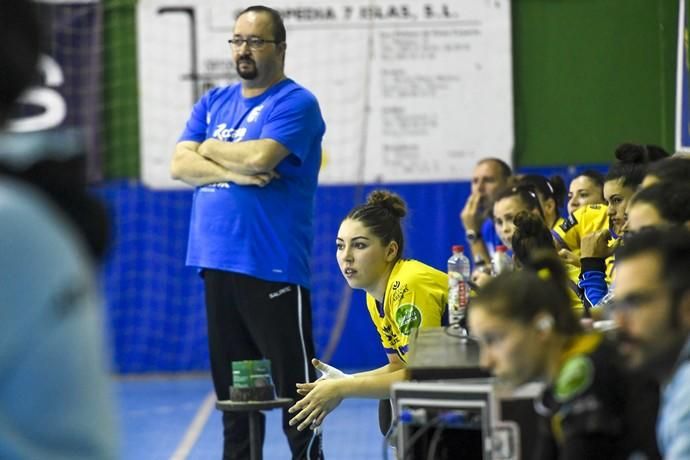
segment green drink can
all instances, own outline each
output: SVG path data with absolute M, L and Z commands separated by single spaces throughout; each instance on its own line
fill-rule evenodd
M 232 366 L 233 386 L 236 388 L 249 388 L 252 386 L 251 382 L 252 366 L 253 361 L 233 361 Z
M 272 385 L 271 369 L 271 364 L 270 360 L 266 359 L 252 361 L 252 368 L 251 373 L 249 378 L 250 382 L 250 386 L 253 388 L 260 387 L 266 387 Z

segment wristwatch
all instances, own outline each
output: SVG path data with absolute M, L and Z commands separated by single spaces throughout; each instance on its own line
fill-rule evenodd
M 476 232 L 477 231 L 471 230 L 467 230 L 466 233 L 466 238 L 469 243 L 472 244 L 479 240 L 481 240 L 481 235 Z

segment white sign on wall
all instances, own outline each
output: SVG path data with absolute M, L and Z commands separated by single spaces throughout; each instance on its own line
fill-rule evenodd
M 282 12 L 287 31 L 286 75 L 311 90 L 317 97 L 327 124 L 320 184 L 332 184 L 451 181 L 468 179 L 477 159 L 488 156 L 499 157 L 510 163 L 513 146 L 513 115 L 510 2 L 506 0 L 477 0 L 384 2 L 355 0 L 347 2 L 311 1 L 308 7 L 290 0 L 275 0 L 268 5 Z M 194 102 L 210 87 L 228 84 L 237 78 L 227 39 L 231 37 L 234 18 L 244 5 L 232 7 L 224 0 L 140 0 L 137 18 L 142 176 L 147 185 L 164 188 L 181 186 L 168 177 L 171 154 Z

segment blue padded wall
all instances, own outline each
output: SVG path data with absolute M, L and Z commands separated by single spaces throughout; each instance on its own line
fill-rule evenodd
M 116 372 L 129 373 L 193 371 L 209 369 L 202 284 L 195 270 L 184 266 L 192 191 L 153 191 L 134 181 L 113 181 L 100 186 L 95 192 L 106 202 L 112 215 L 115 240 L 103 270 L 103 278 L 109 334 L 111 339 Z M 339 272 L 335 258 L 335 237 L 341 220 L 354 205 L 362 202 L 370 191 L 380 187 L 368 186 L 320 186 L 317 192 L 315 219 L 316 228 L 313 256 L 313 302 L 314 336 L 319 357 L 328 350 L 334 365 L 347 368 L 369 368 L 385 362 L 385 357 L 367 312 L 362 291 L 351 293 Z M 406 257 L 418 259 L 444 271 L 451 244 L 464 243 L 464 235 L 459 223 L 459 213 L 469 193 L 469 182 L 388 185 L 384 187 L 398 193 L 408 202 L 409 214 L 405 221 Z M 579 168 L 529 168 L 521 171 L 547 175 L 560 174 L 568 181 Z M 336 323 L 343 325 L 340 340 L 330 342 Z

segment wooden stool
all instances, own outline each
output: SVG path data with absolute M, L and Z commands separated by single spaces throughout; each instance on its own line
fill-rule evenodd
M 263 456 L 262 446 L 260 442 L 260 411 L 288 407 L 293 404 L 293 399 L 289 398 L 275 398 L 277 399 L 262 401 L 236 401 L 228 400 L 216 402 L 216 408 L 221 411 L 226 412 L 244 412 L 248 413 L 250 442 L 249 441 L 250 457 L 251 460 L 262 460 Z

